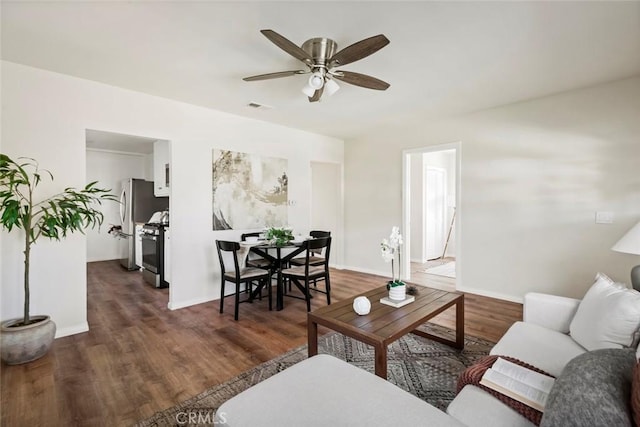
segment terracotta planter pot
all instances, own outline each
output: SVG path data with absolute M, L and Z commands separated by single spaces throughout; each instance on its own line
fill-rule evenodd
M 45 355 L 49 350 L 54 339 L 56 330 L 56 326 L 49 316 L 41 315 L 39 316 L 30 316 L 36 322 L 25 326 L 13 326 L 23 322 L 22 318 L 9 320 L 2 323 L 0 336 L 1 342 L 0 351 L 2 361 L 10 365 L 21 364 L 33 361 Z

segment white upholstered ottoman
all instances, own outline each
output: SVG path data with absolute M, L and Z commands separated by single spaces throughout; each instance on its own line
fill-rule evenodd
M 382 426 L 463 426 L 457 420 L 387 381 L 332 356 L 321 354 L 305 360 L 244 391 L 223 404 L 216 413 L 216 425 L 233 427 L 248 426 L 306 426 Z

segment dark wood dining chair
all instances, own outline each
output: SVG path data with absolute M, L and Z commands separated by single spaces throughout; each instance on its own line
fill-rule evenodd
M 331 305 L 331 299 L 330 295 L 331 289 L 330 285 L 329 264 L 328 262 L 329 258 L 331 242 L 331 237 L 323 237 L 305 241 L 301 244 L 305 254 L 305 265 L 288 267 L 281 272 L 283 278 L 290 280 L 303 294 L 303 298 L 288 293 L 287 296 L 295 298 L 306 299 L 307 311 L 311 310 L 311 290 L 327 294 L 327 304 Z M 325 255 L 323 263 L 314 265 L 310 262 L 317 250 L 323 250 Z M 311 289 L 309 285 L 311 282 L 316 283 L 320 280 L 324 280 L 325 286 L 325 290 L 323 291 L 315 286 Z
M 217 240 L 216 245 L 221 268 L 221 280 L 220 313 L 224 312 L 225 286 L 227 282 L 235 283 L 234 319 L 238 321 L 239 307 L 241 302 L 252 302 L 257 294 L 262 299 L 262 291 L 265 286 L 267 287 L 268 295 L 269 310 L 272 310 L 272 292 L 270 280 L 271 276 L 271 271 L 252 267 L 241 268 L 238 253 L 240 246 L 239 242 Z M 233 258 L 233 271 L 228 271 L 225 265 L 223 253 L 231 253 Z M 243 283 L 249 291 L 249 296 L 245 300 L 240 301 L 240 288 Z M 256 282 L 255 290 L 253 287 Z
M 313 230 L 309 232 L 310 236 L 314 238 L 329 237 L 331 236 L 331 232 L 329 231 L 327 231 Z
M 323 249 L 318 250 L 314 250 L 312 255 L 309 260 L 311 265 L 315 266 L 324 264 L 326 257 L 326 253 L 323 254 Z M 309 233 L 310 236 L 315 239 L 318 238 L 331 237 L 331 231 L 324 231 L 314 230 Z M 299 257 L 291 260 L 290 264 L 294 266 L 304 266 L 306 261 L 305 257 Z
M 268 260 L 256 254 L 250 252 L 247 257 L 246 266 L 270 270 L 272 269 L 272 263 Z M 259 232 L 251 232 L 249 233 L 245 233 L 241 234 L 241 241 L 246 241 L 248 237 L 259 237 L 261 233 Z

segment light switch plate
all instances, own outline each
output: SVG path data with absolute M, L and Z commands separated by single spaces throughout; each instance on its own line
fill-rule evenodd
M 614 213 L 609 211 L 597 211 L 595 217 L 595 223 L 598 224 L 609 224 L 613 223 L 614 215 Z

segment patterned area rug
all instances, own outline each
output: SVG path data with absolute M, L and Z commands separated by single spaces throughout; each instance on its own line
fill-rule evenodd
M 465 369 L 479 359 L 487 355 L 494 343 L 475 337 L 465 336 L 465 350 L 457 350 L 446 345 L 411 334 L 408 334 L 390 345 L 388 349 L 388 380 L 403 389 L 444 411 L 455 395 L 457 378 Z M 298 362 L 307 358 L 307 346 L 302 346 L 271 360 L 266 362 L 222 384 L 214 386 L 200 394 L 171 408 L 155 414 L 148 419 L 136 424 L 140 427 L 161 426 L 178 426 L 176 415 L 187 409 L 191 410 L 199 408 L 211 414 L 223 403 L 235 395 Z M 319 338 L 319 352 L 333 355 L 372 373 L 374 372 L 374 352 L 372 347 L 337 333 L 331 333 Z M 455 338 L 455 332 L 447 328 L 428 323 L 420 327 L 425 331 L 451 339 Z

